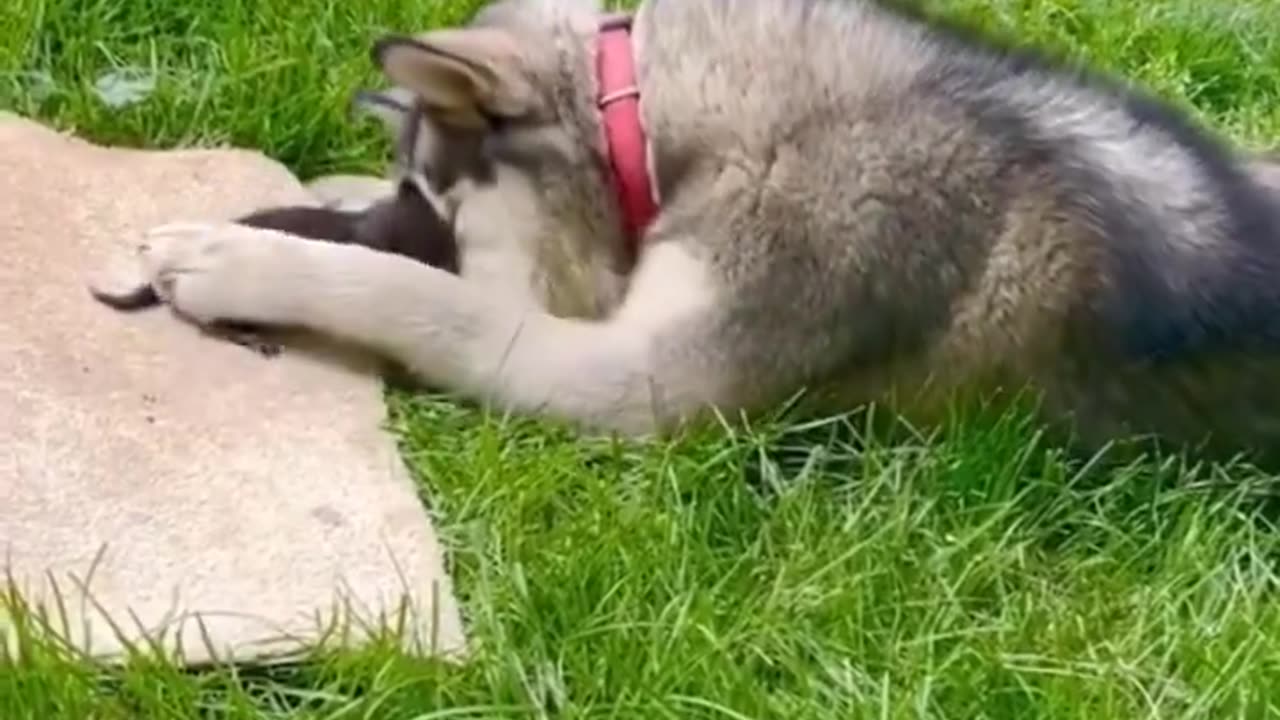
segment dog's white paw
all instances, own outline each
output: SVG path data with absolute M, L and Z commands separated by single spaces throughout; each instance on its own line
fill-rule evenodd
M 203 326 L 216 322 L 241 322 L 265 325 L 288 323 L 291 305 L 288 258 L 293 245 L 289 237 L 276 232 L 230 223 L 173 223 L 150 229 L 138 249 L 141 264 L 148 280 L 161 298 L 180 314 Z

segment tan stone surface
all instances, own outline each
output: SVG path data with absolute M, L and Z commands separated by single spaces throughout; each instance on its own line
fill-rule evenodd
M 175 220 L 224 218 L 273 203 L 303 201 L 306 191 L 282 166 L 257 153 L 233 150 L 152 152 L 98 147 L 0 113 L 0 439 L 0 568 L 10 574 L 27 602 L 51 610 L 55 583 L 70 621 L 64 631 L 78 645 L 110 659 L 122 646 L 104 614 L 132 641 L 145 632 L 170 646 L 179 638 L 187 661 L 266 658 L 312 643 L 339 608 L 359 640 L 359 624 L 408 606 L 410 650 L 460 650 L 463 642 L 458 615 L 431 522 L 385 428 L 381 384 L 367 359 L 349 358 L 343 363 L 291 350 L 272 360 L 200 333 L 162 309 L 120 314 L 95 302 L 86 290 L 86 278 L 136 243 L 143 228 Z
M 306 188 L 323 206 L 350 211 L 360 211 L 377 201 L 392 194 L 395 189 L 391 182 L 383 178 L 357 175 L 341 174 L 318 177 L 306 184 Z

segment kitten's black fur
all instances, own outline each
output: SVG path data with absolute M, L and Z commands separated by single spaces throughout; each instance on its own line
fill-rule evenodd
M 411 183 L 400 183 L 395 195 L 376 203 L 363 211 L 345 211 L 322 207 L 288 206 L 259 210 L 234 221 L 249 226 L 282 231 L 317 241 L 361 245 L 380 251 L 394 253 L 455 274 L 460 270 L 458 246 L 451 227 Z M 117 310 L 132 311 L 160 305 L 160 299 L 152 285 L 145 284 L 125 292 L 113 293 L 95 289 L 91 292 L 96 299 Z M 257 327 L 225 323 L 216 333 L 268 356 L 278 354 L 280 347 L 259 337 Z

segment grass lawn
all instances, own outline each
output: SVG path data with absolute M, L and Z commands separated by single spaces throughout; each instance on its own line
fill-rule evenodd
M 122 670 L 100 671 L 47 647 L 0 671 L 0 718 L 481 718 L 516 717 L 722 718 L 1280 718 L 1280 534 L 1263 505 L 1278 483 L 1246 468 L 1196 467 L 1170 457 L 1105 470 L 1065 459 L 1018 418 L 960 421 L 916 442 L 848 444 L 851 419 L 804 425 L 778 421 L 645 446 L 577 441 L 564 430 L 525 421 L 502 421 L 433 397 L 394 393 L 389 398 L 403 447 L 451 549 L 458 588 L 477 657 L 464 668 L 445 668 L 380 649 L 319 656 L 306 665 L 263 673 L 232 669 L 192 674 L 141 660 Z M 458 22 L 475 6 L 463 0 L 228 0 L 206 3 L 159 0 L 1 0 L 0 5 L 0 105 L 103 141 L 147 146 L 229 143 L 261 148 L 307 177 L 323 172 L 382 169 L 387 147 L 375 125 L 349 123 L 345 107 L 352 88 L 375 81 L 367 46 L 376 33 Z M 1275 1 L 936 0 L 939 10 L 1121 71 L 1194 108 L 1205 120 L 1253 147 L 1280 140 L 1280 9 Z M 137 104 L 116 107 L 99 95 L 98 79 L 132 68 L 156 82 L 152 93 Z

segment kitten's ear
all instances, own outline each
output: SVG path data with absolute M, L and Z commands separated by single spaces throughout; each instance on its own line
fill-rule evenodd
M 374 60 L 393 83 L 411 91 L 423 101 L 427 113 L 443 125 L 467 129 L 484 128 L 488 117 L 519 117 L 532 111 L 535 95 L 523 67 L 518 44 L 510 33 L 495 27 L 438 30 L 415 37 L 387 36 L 376 42 L 373 51 Z
M 398 137 L 408 119 L 415 99 L 413 93 L 403 88 L 393 88 L 379 91 L 365 90 L 357 91 L 352 100 L 352 110 L 375 117 L 383 122 L 393 137 Z

